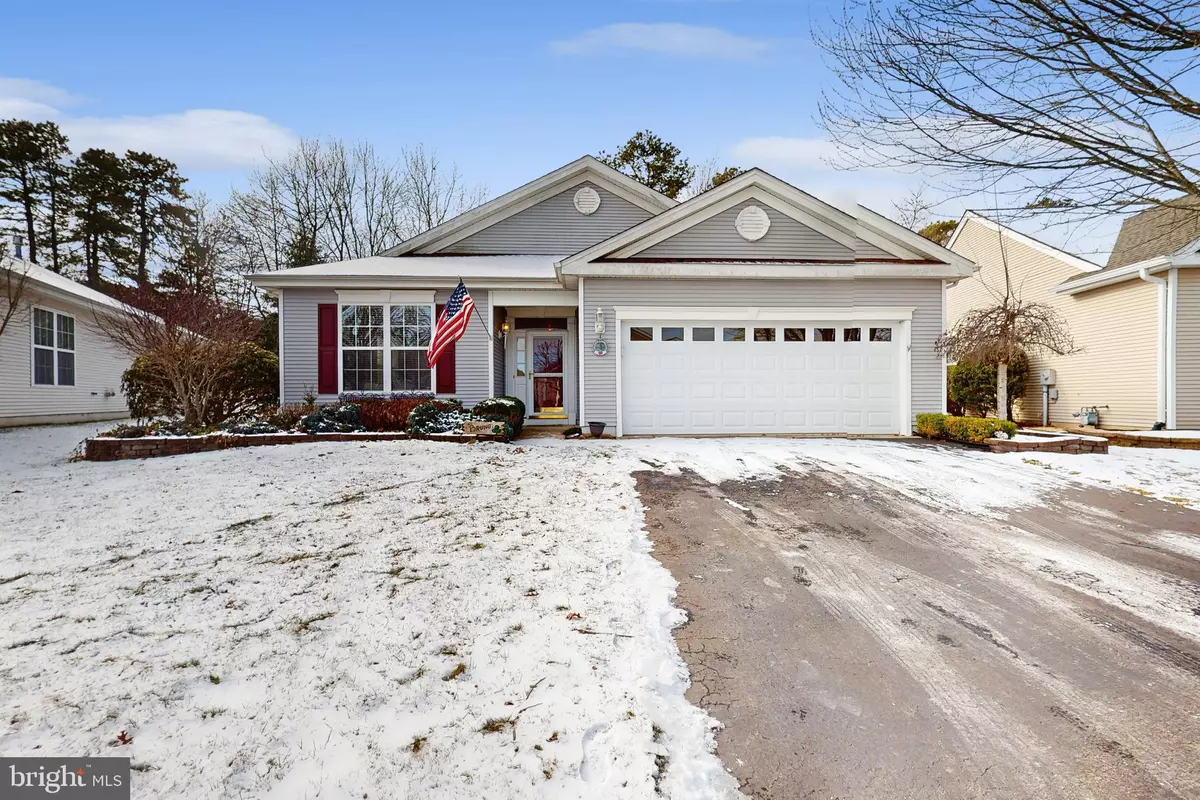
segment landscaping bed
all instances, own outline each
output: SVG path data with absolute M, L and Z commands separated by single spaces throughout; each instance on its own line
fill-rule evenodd
M 314 433 L 285 432 L 270 434 L 215 434 L 174 437 L 154 436 L 138 438 L 110 438 L 98 437 L 87 440 L 84 449 L 84 459 L 92 461 L 108 461 L 160 457 L 247 447 L 269 446 L 317 442 L 422 440 L 465 443 L 484 441 L 504 442 L 505 436 L 490 434 L 421 434 L 374 432 Z

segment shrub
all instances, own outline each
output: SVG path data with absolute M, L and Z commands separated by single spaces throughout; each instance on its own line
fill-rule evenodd
M 227 433 L 245 435 L 254 435 L 278 433 L 280 429 L 269 421 L 250 419 L 245 420 L 229 421 L 222 425 L 222 429 Z
M 949 373 L 948 384 L 950 399 L 965 411 L 980 416 L 985 416 L 996 411 L 996 397 L 997 365 L 992 363 L 962 361 L 955 365 Z M 1025 392 L 1030 367 L 1026 356 L 1022 355 L 1007 365 L 1008 386 L 1007 391 L 1008 404 L 1006 418 L 1012 417 L 1012 405 L 1021 399 Z
M 207 432 L 205 428 L 187 426 L 182 420 L 170 419 L 166 420 L 156 420 L 143 424 L 122 424 L 108 431 L 99 434 L 99 437 L 128 439 L 132 438 L 198 435 Z
M 942 439 L 972 443 L 981 443 L 987 441 L 998 431 L 1002 431 L 1010 437 L 1016 434 L 1017 428 L 1016 423 L 990 418 L 949 416 L 944 414 L 918 414 L 916 418 L 916 432 L 923 437 Z
M 266 421 L 280 429 L 286 431 L 295 430 L 302 418 L 312 413 L 316 410 L 315 404 L 285 404 L 277 407 L 265 416 Z
M 358 404 L 348 403 L 343 405 L 332 404 L 321 407 L 300 419 L 298 427 L 302 431 L 310 433 L 339 433 L 364 431 L 359 414 L 360 410 Z
M 428 434 L 443 433 L 461 430 L 462 422 L 470 417 L 463 412 L 461 402 L 450 400 L 433 400 L 418 405 L 410 412 L 407 422 L 407 431 L 414 434 Z
M 414 396 L 410 397 L 394 397 L 376 398 L 360 401 L 360 416 L 364 427 L 371 431 L 403 431 L 407 429 L 409 416 L 416 407 L 431 402 L 428 396 Z
M 483 419 L 493 419 L 507 422 L 512 427 L 513 435 L 520 436 L 525 418 L 525 405 L 519 398 L 507 396 L 481 400 L 472 410 L 472 414 Z
M 278 383 L 278 356 L 252 343 L 246 342 L 239 345 L 229 368 L 216 390 L 206 395 L 206 402 L 201 407 L 193 397 L 190 407 L 195 413 L 194 425 L 211 426 L 236 416 L 261 413 L 264 409 L 277 401 Z M 122 376 L 122 390 L 126 397 L 131 414 L 135 419 L 149 419 L 161 416 L 182 416 L 186 408 L 177 391 L 178 384 L 159 368 L 157 360 L 145 354 L 136 358 Z

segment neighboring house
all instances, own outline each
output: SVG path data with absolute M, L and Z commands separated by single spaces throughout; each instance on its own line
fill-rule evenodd
M 1056 369 L 1058 400 L 1050 404 L 1051 424 L 1078 424 L 1072 414 L 1084 407 L 1099 407 L 1101 428 L 1145 430 L 1162 421 L 1170 429 L 1200 429 L 1200 269 L 1200 227 L 1184 227 L 1196 224 L 1197 215 L 1176 216 L 1178 210 L 1164 207 L 1126 219 L 1107 267 L 1103 268 L 971 212 L 963 217 L 947 247 L 980 265 L 978 275 L 958 282 L 948 290 L 948 323 L 952 326 L 967 310 L 993 304 L 1003 292 L 1006 262 L 1013 290 L 1025 302 L 1043 302 L 1057 309 L 1067 323 L 1078 352 L 1068 356 L 1031 352 L 1031 378 L 1015 415 L 1025 422 L 1041 422 L 1042 401 L 1036 373 L 1043 368 Z
M 933 347 L 943 325 L 943 282 L 972 275 L 973 263 L 862 207 L 843 212 L 756 168 L 680 204 L 587 156 L 428 231 L 376 257 L 255 274 L 249 278 L 280 299 L 281 397 L 295 403 L 310 393 L 327 402 L 347 391 L 431 390 L 469 405 L 489 396 L 514 395 L 525 400 L 531 424 L 605 422 L 615 434 L 839 433 L 908 434 L 915 413 L 942 409 L 944 369 Z M 474 298 L 477 314 L 450 360 L 429 371 L 423 357 L 435 315 L 461 277 Z
M 129 416 L 126 402 L 120 391 L 121 376 L 131 359 L 114 346 L 97 327 L 98 315 L 123 310 L 120 302 L 56 273 L 21 260 L 0 259 L 0 320 L 8 311 L 8 287 L 16 285 L 24 275 L 26 280 L 16 303 L 16 310 L 0 338 L 0 427 L 117 419 Z

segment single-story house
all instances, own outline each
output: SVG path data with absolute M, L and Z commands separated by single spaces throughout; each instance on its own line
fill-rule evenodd
M 0 427 L 37 424 L 82 422 L 126 418 L 129 414 L 121 388 L 121 375 L 130 365 L 130 357 L 112 344 L 96 324 L 105 312 L 120 312 L 124 307 L 118 301 L 59 274 L 23 260 L 7 258 L 0 261 L 0 319 L 10 318 L 0 338 Z M 16 309 L 8 316 L 10 297 Z
M 1042 390 L 1036 377 L 1042 369 L 1054 369 L 1057 399 L 1049 403 L 1050 424 L 1079 424 L 1073 414 L 1085 407 L 1098 407 L 1100 427 L 1117 430 L 1148 430 L 1158 421 L 1170 429 L 1200 429 L 1200 268 L 1200 216 L 1185 209 L 1164 206 L 1126 219 L 1105 268 L 1032 238 L 974 212 L 964 214 L 947 247 L 981 266 L 977 274 L 953 284 L 948 291 L 949 322 L 952 326 L 967 310 L 992 304 L 1002 293 L 1007 263 L 1009 281 L 1024 302 L 1042 302 L 1055 308 L 1066 322 L 1078 352 L 1065 356 L 1031 351 L 1031 379 L 1015 413 L 1024 422 L 1042 422 Z
M 250 275 L 250 279 L 279 298 L 281 398 L 296 403 L 310 393 L 330 402 L 341 393 L 427 390 L 471 404 L 495 395 L 523 397 L 531 425 L 605 422 L 615 434 L 910 433 L 914 413 L 942 410 L 945 368 L 933 345 L 943 328 L 945 283 L 973 275 L 974 263 L 861 206 L 842 211 L 756 168 L 682 203 L 675 201 L 586 156 L 427 231 L 377 256 Z M 451 359 L 428 369 L 423 357 L 437 313 L 462 278 L 478 311 Z

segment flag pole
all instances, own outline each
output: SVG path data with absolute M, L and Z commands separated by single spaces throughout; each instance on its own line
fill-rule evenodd
M 486 323 L 479 314 L 474 314 L 479 320 L 480 324 L 484 329 L 485 333 L 490 341 L 494 343 L 494 338 Z M 459 275 L 460 282 L 465 288 L 465 282 Z M 490 296 L 489 299 L 489 311 L 491 310 L 490 301 Z

